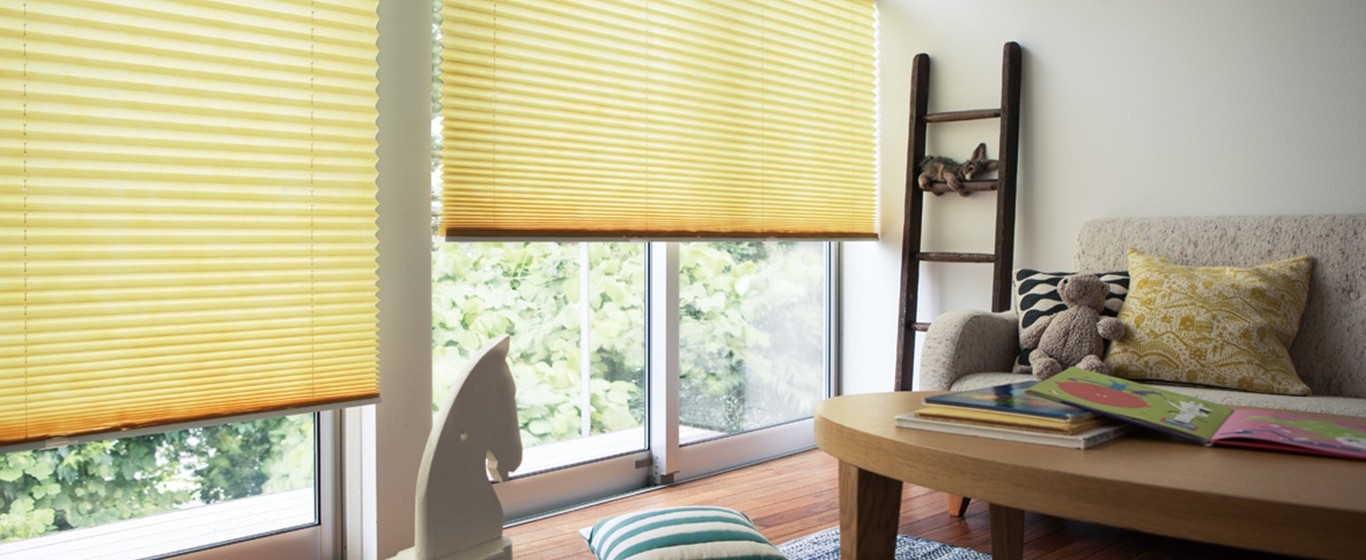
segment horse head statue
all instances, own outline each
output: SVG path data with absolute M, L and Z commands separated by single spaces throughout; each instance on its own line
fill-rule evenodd
M 505 335 L 486 346 L 457 380 L 434 423 L 425 450 L 418 477 L 415 553 L 417 560 L 511 558 L 511 542 L 502 536 L 503 510 L 489 480 L 502 481 L 522 463 L 522 449 L 515 400 L 515 384 L 506 360 L 510 341 Z

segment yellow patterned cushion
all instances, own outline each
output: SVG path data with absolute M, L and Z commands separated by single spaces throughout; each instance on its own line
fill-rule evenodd
M 1311 261 L 1309 257 L 1298 257 L 1249 268 L 1179 266 L 1130 248 L 1128 258 L 1131 281 L 1129 294 L 1118 316 L 1128 329 L 1127 337 L 1112 343 L 1104 361 L 1121 377 L 1205 385 L 1265 393 L 1308 395 L 1310 390 L 1299 378 L 1287 351 L 1297 332 L 1307 295 Z

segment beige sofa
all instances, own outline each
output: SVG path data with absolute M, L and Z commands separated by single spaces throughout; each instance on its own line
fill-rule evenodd
M 1183 265 L 1251 266 L 1299 255 L 1314 257 L 1307 305 L 1289 353 L 1300 377 L 1311 389 L 1311 396 L 1270 395 L 1222 389 L 1159 384 L 1174 391 L 1235 406 L 1251 406 L 1331 413 L 1366 417 L 1366 238 L 1366 215 L 1319 215 L 1311 216 L 1260 216 L 1125 218 L 1095 220 L 1085 224 L 1079 233 L 1073 270 L 1093 272 L 1124 270 L 1129 246 Z M 1030 379 L 1029 375 L 1008 373 L 1019 350 L 1016 314 L 961 310 L 945 313 L 934 320 L 926 336 L 917 382 L 921 390 L 964 390 Z

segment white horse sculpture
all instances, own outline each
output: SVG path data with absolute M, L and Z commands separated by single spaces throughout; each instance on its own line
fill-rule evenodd
M 503 509 L 488 479 L 502 481 L 521 464 L 522 452 L 515 402 L 515 386 L 506 359 L 510 340 L 505 336 L 487 346 L 457 382 L 435 422 L 427 443 L 418 476 L 415 537 L 415 547 L 399 554 L 395 559 L 436 560 L 477 560 L 512 559 L 511 541 L 502 535 Z

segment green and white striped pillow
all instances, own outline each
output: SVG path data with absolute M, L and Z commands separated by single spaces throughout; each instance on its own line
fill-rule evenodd
M 728 508 L 700 506 L 644 510 L 607 518 L 580 532 L 588 542 L 589 549 L 601 560 L 627 560 L 751 559 L 756 560 L 785 558 L 754 526 L 744 514 Z

